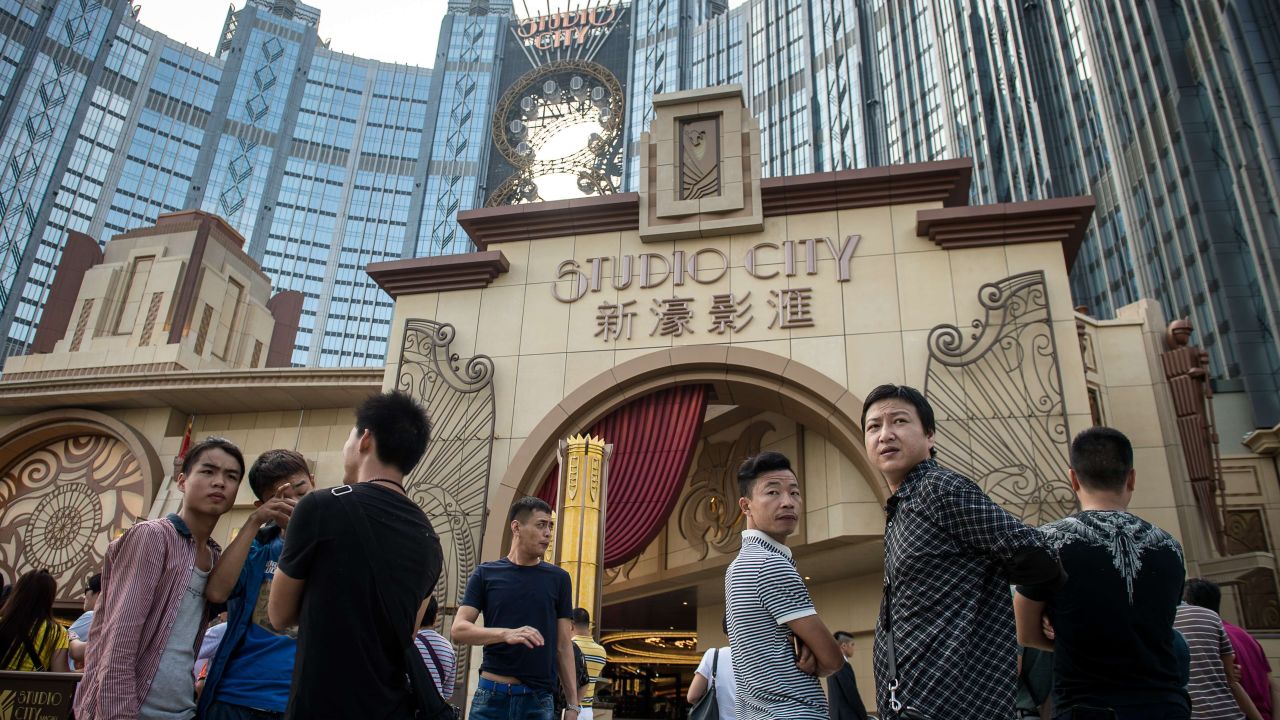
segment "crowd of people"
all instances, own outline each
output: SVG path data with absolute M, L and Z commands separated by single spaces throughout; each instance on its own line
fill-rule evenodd
M 188 449 L 175 482 L 185 496 L 179 513 L 138 523 L 110 544 L 102 571 L 86 582 L 84 615 L 67 631 L 53 617 L 56 582 L 46 570 L 24 573 L 0 605 L 0 668 L 84 672 L 75 695 L 75 718 L 93 719 L 454 718 L 456 644 L 484 648 L 468 717 L 480 720 L 589 720 L 607 654 L 593 638 L 589 611 L 574 607 L 570 575 L 544 558 L 555 532 L 553 508 L 535 496 L 518 499 L 506 513 L 512 539 L 506 557 L 479 565 L 470 576 L 447 638 L 436 631 L 442 548 L 430 521 L 402 485 L 425 452 L 432 426 L 421 406 L 402 392 L 374 395 L 356 409 L 355 424 L 342 450 L 344 485 L 318 491 L 305 459 L 293 450 L 268 450 L 247 469 L 241 450 L 225 439 L 209 438 Z M 875 706 L 879 717 L 894 720 L 1017 718 L 1159 720 L 1280 717 L 1276 684 L 1258 641 L 1218 615 L 1222 592 L 1208 580 L 1186 579 L 1182 547 L 1169 533 L 1127 511 L 1137 483 L 1131 442 L 1117 430 L 1094 426 L 1073 439 L 1067 473 L 1081 510 L 1035 529 L 992 502 L 976 483 L 936 461 L 934 412 L 922 394 L 910 387 L 883 384 L 867 395 L 861 418 L 867 455 L 884 476 L 891 493 L 885 509 L 883 595 L 874 633 Z M 819 616 L 787 543 L 803 513 L 802 483 L 788 456 L 768 450 L 745 460 L 738 470 L 739 507 L 745 520 L 740 551 L 724 573 L 726 646 L 707 650 L 687 691 L 695 720 L 863 720 L 868 717 L 852 668 L 856 637 L 847 631 L 832 632 Z M 246 477 L 255 499 L 253 510 L 223 550 L 210 536 Z

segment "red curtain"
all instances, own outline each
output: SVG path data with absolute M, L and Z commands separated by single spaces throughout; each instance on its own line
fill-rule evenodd
M 660 532 L 678 499 L 694 455 L 705 414 L 708 385 L 689 385 L 659 391 L 632 401 L 598 422 L 588 432 L 615 446 L 609 465 L 606 501 L 604 567 L 616 567 L 639 555 Z M 558 467 L 554 467 L 536 495 L 555 507 L 558 493 Z

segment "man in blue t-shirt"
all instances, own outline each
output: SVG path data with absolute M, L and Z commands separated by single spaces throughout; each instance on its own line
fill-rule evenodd
M 226 632 L 210 667 L 199 702 L 198 715 L 206 720 L 235 720 L 251 718 L 283 718 L 288 703 L 297 646 L 295 627 L 283 632 L 271 626 L 266 613 L 271 582 L 284 545 L 284 533 L 297 500 L 313 489 L 314 480 L 302 455 L 292 450 L 269 450 L 257 459 L 247 475 L 256 498 L 255 509 L 223 554 L 209 577 L 205 593 L 210 603 L 228 603 Z
M 576 720 L 578 714 L 576 676 L 573 651 L 572 590 L 569 573 L 542 560 L 555 529 L 550 506 L 539 498 L 526 496 L 509 509 L 508 522 L 512 532 L 511 550 L 506 558 L 480 565 L 469 578 L 465 594 L 451 629 L 454 642 L 484 646 L 480 677 L 469 716 L 473 720 L 506 720 L 510 717 L 553 719 L 554 707 L 553 693 L 558 682 L 568 704 L 562 720 Z M 482 612 L 485 617 L 485 628 L 474 624 Z

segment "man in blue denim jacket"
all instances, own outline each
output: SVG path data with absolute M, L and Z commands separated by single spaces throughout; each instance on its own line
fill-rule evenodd
M 238 720 L 246 718 L 282 718 L 287 708 L 297 646 L 295 627 L 283 632 L 271 626 L 266 613 L 270 584 L 284 545 L 284 533 L 296 501 L 313 489 L 313 478 L 302 455 L 292 450 L 270 450 L 257 459 L 247 476 L 257 499 L 255 509 L 226 550 L 209 578 L 205 596 L 211 603 L 228 603 L 226 632 L 210 667 L 198 707 L 198 716 L 207 720 Z

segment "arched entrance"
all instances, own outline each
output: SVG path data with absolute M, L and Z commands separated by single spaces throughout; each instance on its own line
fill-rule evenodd
M 539 423 L 513 455 L 490 507 L 496 509 L 506 508 L 519 497 L 532 494 L 554 464 L 556 443 L 562 438 L 581 431 L 630 401 L 673 384 L 709 383 L 721 403 L 781 413 L 825 437 L 848 458 L 879 501 L 887 499 L 887 487 L 866 456 L 858 423 L 862 400 L 825 375 L 797 361 L 755 349 L 728 345 L 679 347 L 660 350 L 629 360 L 587 381 L 574 390 Z M 486 527 L 486 554 L 495 557 L 504 554 L 510 540 L 504 512 L 491 512 Z
M 59 410 L 34 415 L 14 425 L 0 439 L 0 569 L 11 581 L 31 569 L 48 569 L 58 581 L 57 603 L 64 607 L 79 605 L 85 580 L 100 569 L 108 543 L 118 534 L 138 520 L 163 475 L 159 458 L 149 443 L 133 428 L 105 414 L 84 410 Z
M 579 385 L 536 426 L 512 459 L 490 505 L 485 550 L 492 556 L 504 555 L 510 542 L 504 509 L 518 497 L 536 494 L 557 461 L 555 451 L 559 439 L 584 431 L 634 401 L 674 386 L 709 385 L 711 398 L 696 457 L 677 502 L 650 545 L 638 557 L 605 571 L 602 610 L 596 624 L 613 661 L 605 674 L 615 683 L 609 692 L 618 718 L 653 717 L 684 713 L 683 696 L 703 648 L 722 644 L 723 570 L 736 554 L 741 524 L 733 475 L 740 458 L 766 447 L 784 450 L 793 460 L 805 486 L 807 519 L 793 540 L 800 568 L 816 583 L 851 584 L 854 577 L 878 573 L 883 522 L 880 506 L 888 494 L 881 478 L 866 456 L 858 423 L 862 402 L 842 385 L 800 362 L 742 346 L 668 348 L 632 359 Z

